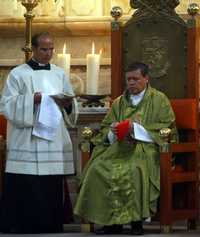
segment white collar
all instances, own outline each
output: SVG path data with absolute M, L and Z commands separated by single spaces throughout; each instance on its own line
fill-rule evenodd
M 32 59 L 33 61 L 37 63 L 38 63 L 39 66 L 45 66 L 46 64 L 39 63 L 38 61 L 33 58 Z
M 132 94 L 131 93 L 130 98 L 131 100 L 133 105 L 135 105 L 139 104 L 139 102 L 143 99 L 146 89 L 146 87 L 144 90 L 137 94 L 136 95 Z

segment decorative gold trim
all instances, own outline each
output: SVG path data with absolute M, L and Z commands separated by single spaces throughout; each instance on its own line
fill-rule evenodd
M 91 226 L 88 222 L 88 224 L 81 224 L 81 233 L 87 233 L 91 232 Z
M 198 14 L 199 12 L 199 5 L 196 3 L 190 3 L 188 7 L 187 11 L 190 16 L 194 16 Z
M 113 19 L 111 23 L 111 30 L 114 31 L 118 31 L 120 28 L 121 24 L 122 23 L 118 21 L 122 15 L 123 13 L 122 8 L 118 6 L 114 6 L 111 10 L 110 13 Z
M 172 228 L 171 225 L 162 225 L 161 228 L 161 233 L 168 234 L 172 232 Z
M 164 128 L 160 130 L 159 135 L 163 140 L 164 142 L 160 147 L 160 152 L 164 152 L 163 153 L 171 151 L 170 150 L 170 142 L 169 144 L 170 139 L 171 129 L 169 128 Z

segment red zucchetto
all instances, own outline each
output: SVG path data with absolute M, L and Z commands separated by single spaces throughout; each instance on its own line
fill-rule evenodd
M 126 119 L 128 120 L 125 120 L 120 122 L 116 125 L 117 133 L 117 138 L 119 141 L 123 140 L 128 133 L 131 125 L 130 120 Z

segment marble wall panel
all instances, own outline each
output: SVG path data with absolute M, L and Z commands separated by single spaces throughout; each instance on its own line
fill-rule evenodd
M 102 16 L 103 14 L 103 0 L 93 1 L 95 0 L 72 0 L 64 0 L 65 11 L 65 15 L 74 16 Z
M 14 38 L 7 37 L 3 36 L 5 37 L 0 37 L 0 59 L 19 59 L 24 58 L 24 52 L 22 50 L 22 46 L 23 48 L 25 44 L 25 40 L 24 37 Z
M 101 16 L 106 15 L 106 16 L 110 15 L 110 11 L 113 6 L 120 6 L 123 10 L 124 15 L 131 15 L 133 11 L 129 5 L 130 0 L 90 0 L 42 0 L 34 10 L 36 16 L 44 16 L 42 17 L 50 16 L 55 17 L 70 16 L 74 17 L 75 16 Z M 25 9 L 18 0 L 0 0 L 0 17 L 23 17 L 24 11 L 25 13 Z M 177 13 L 186 14 L 187 12 L 187 8 L 189 3 L 194 2 L 200 5 L 200 0 L 194 0 L 196 1 L 188 0 L 182 0 L 179 5 L 176 9 Z
M 64 42 L 67 46 L 67 53 L 71 53 L 71 72 L 73 76 L 73 82 L 78 80 L 79 76 L 83 80 L 83 84 L 85 85 L 86 71 L 86 55 L 91 52 L 92 42 L 94 42 L 97 54 L 102 48 L 102 56 L 100 74 L 99 92 L 103 94 L 110 93 L 110 36 L 108 33 L 100 35 L 95 35 L 90 32 L 84 36 L 79 35 L 71 36 L 58 35 L 55 28 L 54 36 L 55 48 L 56 51 L 53 60 L 55 62 L 57 52 L 58 53 L 62 53 Z M 133 10 L 129 7 L 129 0 L 100 0 L 96 1 L 92 0 L 43 0 L 36 9 L 36 14 L 35 23 L 37 20 L 37 16 L 42 16 L 45 20 L 41 25 L 41 30 L 43 25 L 45 26 L 45 22 L 52 18 L 48 16 L 61 16 L 65 6 L 65 15 L 75 17 L 74 22 L 76 17 L 83 17 L 83 20 L 89 17 L 94 17 L 100 16 L 99 21 L 101 21 L 101 16 L 109 15 L 111 7 L 118 5 L 123 9 L 124 15 L 131 15 Z M 19 37 L 9 36 L 0 37 L 0 66 L 3 59 L 9 66 L 9 60 L 11 61 L 10 65 L 14 65 L 13 61 L 19 62 L 23 62 L 24 58 L 24 53 L 21 49 L 25 43 L 24 34 Z M 7 16 L 11 8 L 16 17 L 23 13 L 24 7 L 21 6 L 21 3 L 15 0 L 0 0 L 1 7 L 0 12 L 3 17 Z M 182 0 L 177 8 L 177 13 L 186 13 L 187 6 L 191 1 Z M 80 86 L 76 84 L 77 90 L 81 91 Z M 195 1 L 200 4 L 200 0 Z M 84 21 L 89 24 L 87 20 Z M 33 30 L 34 28 L 34 21 L 33 23 Z

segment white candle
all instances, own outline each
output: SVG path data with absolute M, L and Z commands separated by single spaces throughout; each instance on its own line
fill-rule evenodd
M 94 43 L 93 41 L 92 48 L 92 54 L 87 54 L 87 72 L 86 89 L 86 94 L 91 95 L 97 95 L 98 93 L 98 82 L 99 78 L 100 64 L 100 54 L 95 54 Z
M 70 54 L 66 54 L 66 44 L 64 44 L 63 51 L 63 53 L 61 54 L 57 54 L 57 65 L 63 68 L 65 72 L 68 77 L 70 76 L 70 62 L 71 56 Z

